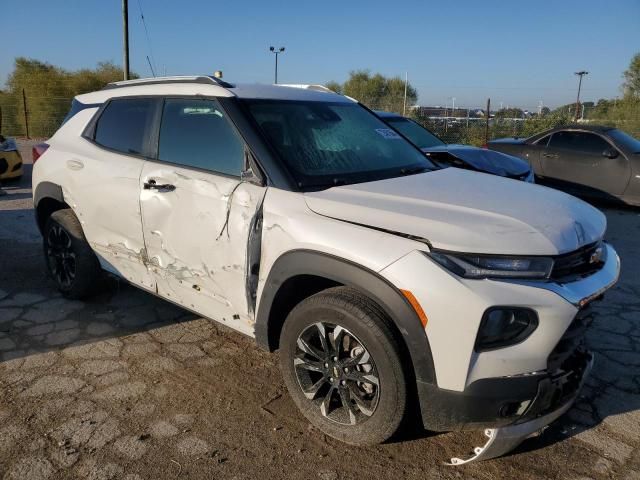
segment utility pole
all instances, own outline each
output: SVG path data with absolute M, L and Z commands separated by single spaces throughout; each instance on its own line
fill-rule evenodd
M 575 120 L 577 122 L 580 115 L 580 99 L 581 85 L 583 76 L 588 74 L 590 72 L 584 71 L 579 71 L 574 73 L 575 75 L 579 76 L 579 81 L 577 97 L 576 103 Z
M 406 107 L 407 97 L 408 77 L 408 72 L 405 72 L 405 78 L 404 93 L 403 112 L 403 116 L 406 116 Z
M 124 80 L 129 80 L 129 42 L 128 19 L 128 0 L 122 0 L 123 31 L 123 74 Z
M 275 47 L 271 46 L 270 47 L 270 51 L 275 54 L 275 79 L 274 83 L 277 84 L 278 82 L 278 55 L 284 52 L 285 51 L 285 47 L 281 47 L 277 49 Z

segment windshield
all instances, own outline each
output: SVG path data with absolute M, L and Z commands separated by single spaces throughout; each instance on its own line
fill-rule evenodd
M 640 141 L 636 139 L 630 135 L 620 130 L 616 129 L 612 129 L 606 133 L 613 139 L 615 143 L 621 145 L 623 148 L 628 150 L 632 153 L 640 153 Z
M 445 143 L 433 134 L 412 120 L 402 117 L 389 117 L 384 119 L 384 121 L 400 132 L 415 145 L 422 149 L 441 146 L 445 146 Z
M 249 112 L 268 141 L 284 162 L 301 188 L 324 188 L 337 185 L 366 182 L 416 173 L 437 168 L 419 151 L 374 115 L 358 104 L 271 100 L 244 100 Z

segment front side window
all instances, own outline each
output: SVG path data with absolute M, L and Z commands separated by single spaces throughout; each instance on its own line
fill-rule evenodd
M 553 134 L 549 144 L 550 147 L 579 152 L 601 155 L 606 149 L 610 148 L 610 144 L 597 135 L 586 132 L 561 131 Z
M 153 111 L 153 99 L 116 99 L 109 102 L 97 122 L 94 140 L 100 145 L 126 154 L 143 155 L 147 154 L 147 141 L 152 123 Z
M 217 101 L 205 99 L 167 99 L 164 104 L 159 138 L 158 159 L 183 166 L 203 169 L 234 176 L 239 176 L 242 170 L 244 157 L 244 144 L 234 129 Z
M 355 103 L 270 100 L 245 100 L 245 104 L 250 115 L 256 123 L 269 143 L 283 161 L 301 188 L 319 188 L 388 178 L 415 173 L 436 168 L 424 155 L 376 116 Z
M 446 144 L 433 134 L 412 120 L 401 117 L 390 117 L 383 120 L 401 133 L 415 145 L 422 149 L 443 146 Z

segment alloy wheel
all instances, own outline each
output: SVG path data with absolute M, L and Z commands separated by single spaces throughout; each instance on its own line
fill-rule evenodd
M 328 420 L 345 425 L 357 425 L 372 416 L 378 404 L 380 393 L 379 377 L 373 358 L 359 339 L 347 329 L 331 323 L 318 322 L 309 326 L 298 336 L 293 364 L 298 383 L 305 396 Z
M 58 225 L 53 225 L 48 232 L 46 241 L 47 257 L 50 270 L 53 276 L 60 286 L 67 288 L 71 286 L 75 278 L 76 272 L 76 256 L 72 248 L 72 241 L 70 236 L 63 228 Z

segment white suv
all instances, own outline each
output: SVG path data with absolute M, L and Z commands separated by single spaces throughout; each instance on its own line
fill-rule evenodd
M 424 155 L 362 105 L 346 97 L 312 88 L 229 84 L 211 77 L 171 77 L 114 83 L 100 91 L 75 97 L 70 113 L 33 168 L 34 200 L 49 270 L 63 294 L 77 299 L 90 293 L 103 269 L 163 298 L 256 338 L 258 344 L 273 351 L 279 348 L 282 373 L 291 396 L 307 419 L 326 434 L 352 444 L 371 444 L 389 439 L 417 404 L 424 427 L 431 430 L 484 429 L 489 441 L 468 459 L 454 459 L 454 464 L 501 454 L 569 409 L 593 361 L 583 345 L 583 331 L 589 320 L 589 305 L 618 280 L 619 256 L 603 239 L 606 217 L 587 204 L 561 192 L 518 181 L 453 168 L 437 169 Z

